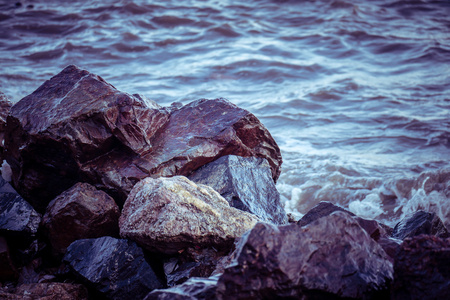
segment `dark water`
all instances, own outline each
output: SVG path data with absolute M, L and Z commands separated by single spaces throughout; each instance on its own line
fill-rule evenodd
M 391 0 L 315 1 L 203 1 L 199 0 L 157 1 L 73 1 L 38 0 L 34 1 L 0 1 L 0 89 L 14 101 L 18 101 L 69 64 L 75 64 L 101 76 L 121 90 L 131 93 L 141 93 L 165 106 L 175 101 L 186 103 L 201 98 L 223 97 L 252 112 L 267 126 L 282 149 L 284 164 L 278 187 L 290 212 L 304 213 L 319 201 L 327 200 L 341 205 L 364 217 L 375 217 L 391 224 L 408 212 L 420 208 L 437 212 L 450 225 L 450 1 L 395 1 Z

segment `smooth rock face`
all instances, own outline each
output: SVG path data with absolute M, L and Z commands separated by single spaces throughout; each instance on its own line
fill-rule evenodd
M 11 185 L 0 176 L 0 232 L 8 235 L 25 236 L 29 237 L 36 234 L 41 220 L 41 215 L 35 211 L 31 205 L 26 201 L 13 189 Z
M 196 183 L 207 185 L 211 187 L 222 195 L 230 204 L 230 206 L 252 213 L 259 217 L 261 221 L 266 221 L 281 225 L 288 222 L 287 216 L 280 199 L 280 195 L 272 178 L 270 167 L 266 159 L 257 157 L 243 157 L 232 155 L 226 155 L 202 167 L 189 176 L 188 178 Z
M 418 211 L 414 213 L 407 216 L 396 225 L 393 230 L 392 237 L 403 240 L 407 237 L 411 237 L 422 234 L 426 234 L 433 235 L 444 238 L 450 237 L 450 235 L 445 226 L 438 216 L 434 213 L 431 213 L 423 211 Z
M 255 298 L 274 299 L 280 297 L 295 297 L 305 299 L 317 299 L 321 297 L 334 298 L 332 297 L 365 298 L 374 297 L 385 291 L 393 275 L 393 268 L 384 251 L 351 216 L 343 212 L 335 212 L 330 215 L 319 219 L 303 227 L 294 224 L 277 227 L 267 223 L 259 223 L 247 234 L 242 238 L 237 248 L 238 253 L 234 262 L 226 268 L 218 283 L 218 292 L 221 299 L 246 299 Z
M 231 207 L 226 200 L 210 187 L 202 185 L 197 185 L 182 175 L 169 178 L 145 178 L 134 186 L 125 203 L 119 220 L 120 234 L 123 238 L 129 238 L 148 250 L 170 254 L 174 254 L 187 247 L 200 246 L 214 246 L 219 247 L 231 245 L 235 238 L 241 236 L 257 222 L 257 218 L 250 214 Z
M 450 299 L 450 238 L 442 239 L 435 236 L 427 235 L 421 235 L 410 238 L 406 238 L 401 246 L 401 250 L 397 254 L 394 265 L 394 279 L 392 286 L 391 299 Z
M 14 185 L 27 200 L 40 211 L 44 211 L 49 201 L 80 180 L 81 175 L 79 171 L 81 165 L 117 149 L 131 156 L 148 152 L 152 147 L 150 139 L 168 119 L 168 113 L 150 101 L 118 91 L 100 77 L 72 65 L 67 67 L 61 72 L 40 86 L 37 90 L 14 105 L 8 118 L 8 125 L 5 137 L 6 158 L 12 169 Z
M 11 110 L 12 104 L 6 96 L 5 94 L 0 91 L 0 162 L 4 161 L 3 160 L 3 158 L 4 146 L 3 148 L 4 135 L 6 127 L 6 122 L 7 116 Z
M 153 291 L 147 295 L 144 299 L 145 300 L 192 300 L 196 299 L 201 300 L 209 300 L 216 299 L 217 278 L 216 276 L 208 278 L 192 278 L 180 285 L 167 289 L 162 290 L 158 289 Z
M 85 279 L 88 284 L 109 299 L 143 299 L 151 290 L 164 287 L 162 283 L 144 258 L 143 251 L 134 242 L 110 237 L 103 237 L 95 239 L 90 239 L 78 240 L 72 243 L 68 248 L 65 256 L 64 261 L 68 263 L 75 273 Z
M 92 185 L 85 183 L 78 183 L 69 189 L 50 202 L 44 215 L 42 221 L 42 225 L 45 229 L 51 243 L 53 249 L 56 254 L 63 254 L 68 246 L 75 240 L 100 237 L 105 236 L 118 236 L 119 231 L 118 226 L 118 221 L 120 214 L 119 209 L 113 198 L 104 192 L 98 190 Z

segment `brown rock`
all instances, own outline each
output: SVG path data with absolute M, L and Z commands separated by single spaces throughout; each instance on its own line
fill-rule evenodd
M 113 199 L 107 194 L 86 183 L 78 183 L 51 201 L 42 220 L 42 224 L 46 231 L 54 251 L 57 254 L 64 254 L 68 246 L 74 241 L 79 239 L 94 238 L 104 236 L 118 236 L 118 221 L 120 214 L 119 208 Z
M 0 236 L 0 281 L 15 280 L 16 278 L 17 280 L 18 272 L 12 260 L 11 259 L 9 248 L 7 242 L 5 238 Z
M 15 294 L 26 298 L 27 297 L 30 297 L 30 299 L 53 300 L 71 299 L 88 300 L 88 293 L 87 288 L 80 284 L 64 283 L 58 283 L 55 282 L 51 283 L 44 283 L 24 284 L 19 286 L 16 291 Z
M 3 145 L 5 129 L 6 129 L 6 120 L 12 106 L 12 104 L 6 96 L 5 94 L 0 91 L 0 165 L 3 160 L 3 155 L 4 149 Z
M 250 214 L 231 207 L 226 200 L 210 187 L 202 185 L 197 185 L 182 175 L 169 178 L 145 178 L 134 186 L 125 203 L 119 220 L 120 234 L 123 238 L 131 239 L 148 250 L 170 254 L 174 254 L 188 247 L 205 246 L 229 247 L 236 237 L 240 237 L 257 222 L 257 218 Z

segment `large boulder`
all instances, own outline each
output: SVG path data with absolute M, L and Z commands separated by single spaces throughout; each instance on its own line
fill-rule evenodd
M 48 236 L 55 254 L 64 254 L 68 246 L 76 240 L 106 236 L 118 236 L 119 230 L 118 225 L 118 221 L 120 214 L 119 208 L 113 199 L 109 195 L 102 191 L 98 190 L 93 186 L 87 183 L 77 183 L 50 202 L 42 219 L 42 225 Z
M 266 223 L 259 223 L 247 234 L 242 238 L 238 245 L 236 258 L 232 264 L 227 267 L 218 282 L 218 293 L 221 299 L 270 299 L 281 298 L 324 299 L 341 297 L 346 298 L 367 298 L 385 296 L 388 285 L 393 275 L 393 268 L 384 251 L 351 216 L 343 212 L 335 212 L 330 215 L 321 218 L 303 227 L 294 224 L 282 226 L 277 226 Z
M 183 176 L 174 176 L 176 177 L 154 179 L 149 177 L 142 180 L 134 186 L 125 203 L 119 220 L 120 234 L 123 238 L 129 238 L 148 250 L 170 254 L 174 254 L 185 248 L 198 246 L 202 247 L 207 246 L 226 247 L 231 245 L 236 238 L 241 236 L 257 222 L 257 218 L 250 214 L 231 207 L 226 200 L 210 187 L 196 184 Z
M 3 156 L 4 148 L 3 143 L 4 139 L 4 135 L 6 127 L 6 120 L 9 113 L 11 109 L 12 105 L 11 101 L 7 98 L 5 94 L 0 91 L 0 165 L 3 160 Z
M 392 299 L 450 299 L 450 238 L 442 239 L 438 237 L 430 235 L 420 235 L 406 238 L 405 239 L 396 257 L 394 265 L 394 279 L 392 285 Z
M 6 235 L 10 236 L 31 238 L 36 235 L 41 219 L 41 215 L 34 210 L 32 206 L 19 195 L 9 183 L 0 176 L 0 233 Z
M 163 288 L 163 283 L 157 276 L 150 265 L 145 260 L 143 251 L 133 242 L 126 240 L 109 237 L 103 237 L 95 239 L 88 239 L 78 240 L 72 243 L 68 248 L 63 260 L 69 264 L 74 273 L 83 279 L 89 287 L 93 288 L 102 296 L 111 299 L 141 299 L 154 289 Z
M 258 157 L 243 157 L 232 155 L 226 155 L 200 168 L 188 177 L 192 181 L 209 186 L 221 194 L 230 204 L 230 206 L 252 213 L 259 217 L 262 221 L 266 221 L 281 225 L 287 223 L 288 219 L 274 182 L 269 164 L 266 159 Z
M 439 217 L 435 213 L 431 212 L 427 212 L 419 210 L 419 211 L 408 215 L 398 223 L 394 228 L 392 235 L 393 238 L 404 240 L 407 237 L 412 237 L 417 235 L 424 234 L 434 235 L 439 237 L 444 238 L 450 237 L 450 235 L 446 227 Z

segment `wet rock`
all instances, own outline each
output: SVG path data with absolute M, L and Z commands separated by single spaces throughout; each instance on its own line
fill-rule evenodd
M 120 234 L 123 238 L 129 238 L 148 250 L 170 254 L 174 254 L 188 247 L 201 247 L 214 246 L 218 248 L 230 246 L 236 237 L 241 236 L 257 222 L 257 218 L 250 214 L 231 207 L 226 200 L 210 187 L 202 185 L 197 185 L 182 175 L 169 178 L 145 178 L 134 186 L 125 203 L 119 220 Z
M 407 237 L 411 237 L 422 234 L 426 234 L 433 235 L 444 238 L 450 237 L 450 235 L 445 226 L 439 217 L 435 213 L 431 213 L 423 211 L 418 211 L 414 213 L 409 215 L 408 215 L 395 226 L 391 236 L 394 238 L 403 240 Z
M 203 300 L 209 300 L 216 299 L 217 277 L 218 276 L 214 276 L 209 278 L 192 278 L 180 285 L 178 285 L 169 289 L 160 290 L 160 289 L 155 290 L 148 294 L 144 299 L 145 300 L 191 300 L 196 299 Z
M 84 239 L 73 242 L 68 248 L 64 259 L 70 266 L 77 275 L 84 279 L 87 285 L 93 288 L 103 295 L 110 299 L 141 299 L 151 291 L 158 288 L 162 288 L 163 284 L 146 261 L 142 250 L 133 242 L 126 240 L 109 237 L 103 237 L 95 239 Z
M 237 255 L 235 261 L 227 267 L 218 282 L 219 299 L 244 299 L 257 298 L 272 299 L 286 297 L 308 299 L 347 297 L 352 298 L 370 298 L 386 296 L 387 286 L 392 278 L 393 268 L 384 251 L 349 214 L 338 211 L 317 220 L 303 227 L 294 224 L 282 226 L 277 226 L 266 223 L 259 223 L 247 234 L 242 238 L 237 248 Z
M 4 146 L 3 148 L 4 135 L 6 127 L 6 122 L 7 116 L 11 110 L 12 104 L 6 96 L 5 94 L 0 91 L 0 165 L 3 160 Z
M 280 195 L 272 178 L 270 167 L 266 159 L 257 157 L 243 157 L 232 155 L 226 155 L 200 168 L 187 178 L 197 183 L 208 185 L 218 192 L 229 202 L 231 206 L 256 215 L 263 221 L 272 222 L 279 225 L 288 223 L 287 215 L 280 200 Z
M 105 236 L 118 236 L 119 231 L 118 226 L 118 221 L 120 214 L 119 209 L 113 198 L 104 192 L 87 183 L 77 183 L 50 202 L 44 215 L 41 223 L 48 236 L 55 254 L 63 254 L 68 246 L 75 240 L 100 237 Z
M 10 236 L 30 238 L 36 234 L 41 220 L 41 215 L 35 211 L 31 205 L 26 201 L 13 189 L 11 185 L 0 176 L 0 232 L 5 235 Z
M 150 139 L 168 119 L 168 113 L 155 104 L 141 97 L 133 96 L 119 91 L 98 76 L 72 65 L 67 67 L 61 72 L 43 84 L 35 91 L 21 100 L 13 106 L 7 120 L 8 125 L 5 136 L 6 158 L 11 167 L 14 185 L 23 196 L 39 211 L 43 211 L 50 200 L 80 180 L 80 166 L 113 150 L 117 150 L 125 156 L 139 155 L 150 151 L 152 147 Z M 124 182 L 123 185 L 132 185 L 136 182 Z M 134 176 L 130 173 L 128 178 Z
M 18 276 L 18 272 L 11 258 L 9 247 L 5 238 L 0 236 L 0 282 L 11 280 L 15 280 Z
M 409 238 L 405 238 L 395 260 L 394 267 L 394 279 L 392 285 L 392 295 L 391 299 L 450 299 L 450 239 L 442 239 L 435 236 L 427 235 L 420 235 Z

